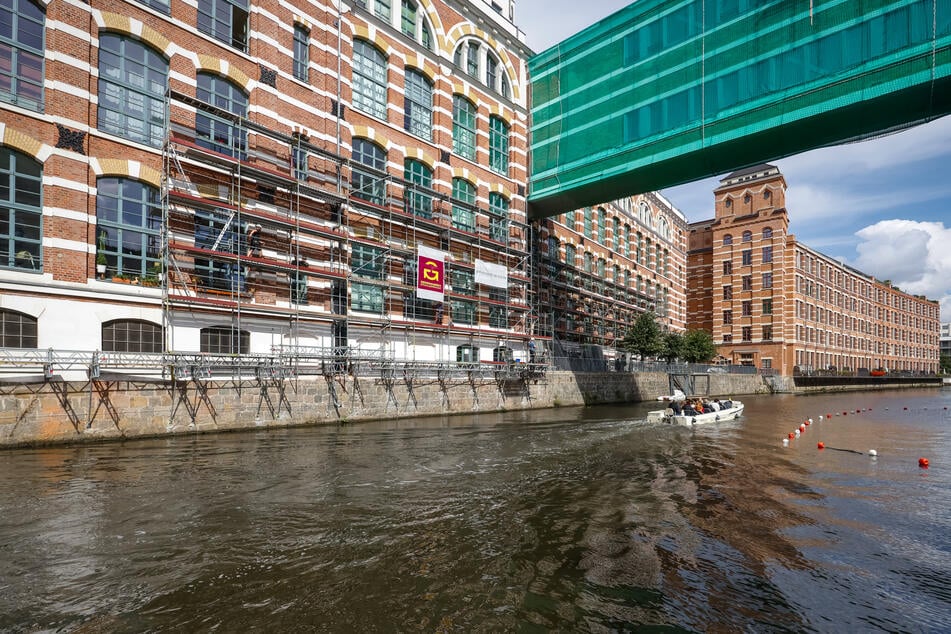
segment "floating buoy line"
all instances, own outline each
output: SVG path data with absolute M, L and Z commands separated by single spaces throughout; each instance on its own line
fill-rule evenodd
M 811 418 L 808 418 L 795 429 L 787 434 L 789 435 L 781 440 L 784 447 L 788 447 L 791 441 L 800 438 L 806 431 L 809 426 L 813 425 L 815 421 Z M 824 442 L 820 441 L 817 444 L 817 450 L 827 450 L 851 453 L 873 457 L 877 457 L 878 454 L 876 449 L 870 449 L 866 452 L 845 448 L 827 447 Z M 921 456 L 918 460 L 918 466 L 922 469 L 928 469 L 930 465 L 929 459 Z M 824 419 L 832 419 L 833 413 L 826 413 L 825 415 L 820 414 L 817 420 L 821 422 Z M 872 408 L 852 410 L 853 414 L 872 411 Z M 842 416 L 849 416 L 849 410 L 840 412 Z M 908 411 L 907 405 L 902 411 Z M 948 406 L 942 409 L 948 410 Z M 924 410 L 929 409 L 925 406 Z M 887 407 L 884 411 L 888 411 Z

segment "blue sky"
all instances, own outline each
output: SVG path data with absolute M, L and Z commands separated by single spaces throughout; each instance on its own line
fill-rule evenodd
M 806 245 L 878 278 L 892 280 L 900 289 L 942 301 L 942 321 L 951 321 L 951 115 L 905 131 L 869 141 L 821 149 L 774 161 L 786 178 L 790 231 Z M 626 0 L 600 0 L 585 3 L 574 0 L 516 0 L 516 23 L 525 32 L 529 46 L 539 52 L 630 3 Z M 722 176 L 664 190 L 663 194 L 693 222 L 713 216 L 713 191 Z

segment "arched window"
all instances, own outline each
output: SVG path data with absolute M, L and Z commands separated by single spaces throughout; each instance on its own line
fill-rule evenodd
M 489 195 L 489 211 L 491 212 L 490 221 L 490 239 L 500 242 L 507 243 L 509 235 L 509 201 L 501 193 L 491 192 Z
M 456 347 L 456 362 L 474 363 L 478 363 L 480 360 L 479 348 L 471 345 L 462 345 Z
M 428 219 L 432 217 L 432 197 L 429 193 L 432 187 L 433 172 L 427 165 L 416 159 L 406 159 L 404 165 L 404 178 L 409 184 L 405 196 L 406 211 L 411 214 Z M 414 188 L 410 185 L 415 185 L 419 188 Z
M 6 0 L 0 10 L 0 99 L 27 109 L 38 111 L 43 111 L 43 101 L 45 45 L 45 11 L 40 4 L 29 0 Z
M 725 246 L 729 246 L 733 244 L 733 239 L 731 234 L 725 234 L 723 237 L 723 245 Z
M 626 257 L 630 257 L 630 225 L 625 224 L 623 230 L 623 238 L 621 246 L 621 254 Z
M 606 243 L 606 232 L 607 218 L 605 209 L 599 207 L 597 211 L 597 240 L 602 245 Z
M 463 157 L 474 161 L 476 157 L 476 106 L 466 98 L 460 95 L 453 95 L 453 151 Z
M 568 242 L 565 246 L 565 265 L 572 267 L 576 266 L 576 247 Z
M 613 229 L 612 233 L 613 237 L 613 246 L 615 251 L 621 254 L 621 246 L 620 248 L 622 237 L 620 219 L 616 215 L 613 219 Z
M 506 98 L 510 98 L 511 92 L 510 82 L 501 59 L 491 47 L 480 40 L 470 37 L 460 42 L 454 53 L 454 64 L 471 77 L 483 83 L 492 90 Z
M 99 84 L 98 129 L 157 148 L 163 143 L 165 120 L 165 95 L 169 65 L 166 59 L 153 49 L 134 39 L 110 33 L 103 33 L 99 39 Z
M 476 189 L 474 185 L 461 178 L 453 178 L 452 184 L 453 188 L 453 198 L 454 202 L 463 203 L 463 205 L 453 204 L 452 209 L 452 223 L 454 227 L 467 231 L 475 232 L 475 219 Z
M 352 90 L 352 103 L 354 108 L 383 120 L 387 120 L 387 64 L 386 57 L 374 46 L 365 40 L 355 39 L 353 49 Z
M 432 139 L 433 86 L 426 76 L 414 69 L 407 69 L 405 75 L 404 127 L 408 132 L 428 141 Z
M 495 171 L 501 174 L 507 174 L 509 163 L 509 125 L 501 118 L 494 115 L 490 117 L 489 144 L 489 148 L 490 168 Z
M 0 347 L 11 348 L 25 348 L 36 349 L 38 344 L 38 336 L 37 319 L 24 313 L 6 309 L 0 309 Z
M 653 227 L 651 211 L 650 207 L 646 201 L 641 201 L 639 207 L 639 218 L 641 223 L 648 227 Z
M 156 278 L 161 269 L 161 237 L 162 211 L 159 190 L 136 180 L 112 177 L 100 177 L 97 182 L 97 262 L 101 262 L 104 256 L 107 269 L 111 274 L 142 278 Z
M 360 170 L 355 164 L 352 170 L 351 181 L 351 194 L 356 197 L 382 206 L 385 201 L 386 193 L 386 183 L 384 174 L 386 169 L 386 153 L 383 148 L 366 139 L 354 138 L 352 156 L 354 162 L 365 166 L 376 172 Z
M 658 231 L 661 237 L 666 240 L 670 240 L 670 227 L 666 217 L 661 216 L 658 221 Z
M 589 273 L 593 273 L 594 262 L 594 258 L 592 252 L 586 251 L 583 255 L 583 268 L 584 272 Z
M 247 51 L 248 17 L 248 0 L 199 0 L 197 22 L 198 30 L 241 51 Z
M 41 249 L 42 227 L 42 183 L 43 169 L 40 163 L 27 155 L 6 147 L 0 147 L 0 222 L 0 265 L 31 271 L 42 271 Z
M 743 232 L 742 237 L 742 241 L 744 242 L 748 242 L 752 241 L 752 232 L 748 230 Z
M 425 17 L 425 11 L 418 4 L 416 0 L 401 0 L 400 28 L 404 35 L 422 44 L 428 50 L 432 50 L 432 37 L 430 28 Z
M 767 227 L 763 229 L 762 235 L 763 239 L 768 239 L 772 238 L 773 230 L 769 227 Z
M 200 146 L 237 158 L 246 159 L 247 133 L 244 128 L 236 126 L 232 120 L 221 117 L 199 110 L 196 114 L 196 143 Z M 247 116 L 248 97 L 237 85 L 222 77 L 208 73 L 198 72 L 196 95 L 199 100 L 231 114 L 243 117 Z
M 114 320 L 102 324 L 102 351 L 109 352 L 160 353 L 163 349 L 163 331 L 160 325 L 142 320 Z
M 249 352 L 250 332 L 243 330 L 237 330 L 227 327 L 215 326 L 200 329 L 200 351 L 204 353 L 221 354 L 245 354 Z

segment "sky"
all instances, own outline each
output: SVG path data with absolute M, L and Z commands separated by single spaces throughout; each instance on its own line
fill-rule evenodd
M 941 322 L 951 322 L 951 115 L 914 128 L 868 141 L 820 149 L 771 162 L 783 172 L 787 185 L 786 200 L 791 232 L 805 245 L 877 278 L 889 280 L 904 291 L 941 301 Z M 516 0 L 516 24 L 525 32 L 528 45 L 538 53 L 626 5 L 630 0 Z M 662 194 L 692 222 L 713 217 L 713 191 L 723 175 L 663 190 Z

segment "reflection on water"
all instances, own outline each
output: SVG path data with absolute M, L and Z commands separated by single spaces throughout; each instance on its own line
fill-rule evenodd
M 687 630 L 928 630 L 951 622 L 951 497 L 947 464 L 951 459 L 951 392 L 933 390 L 802 397 L 747 397 L 746 417 L 738 421 L 691 430 L 644 423 L 649 404 L 420 420 L 0 453 L 0 631 L 324 630 L 370 631 L 631 630 L 643 624 Z M 809 427 L 803 437 L 784 449 L 780 440 L 803 419 L 838 414 Z M 879 457 L 816 449 L 818 439 L 831 448 L 878 451 Z M 918 456 L 929 456 L 932 469 L 918 470 Z

